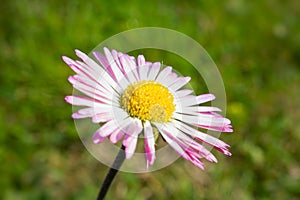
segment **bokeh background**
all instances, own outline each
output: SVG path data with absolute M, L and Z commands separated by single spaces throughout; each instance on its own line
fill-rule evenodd
M 282 1 L 278 0 L 248 1 L 231 0 L 227 1 L 193 1 L 189 2 L 177 1 L 99 1 L 59 0 L 49 1 L 3 0 L 0 7 L 0 199 L 10 200 L 27 199 L 95 199 L 100 185 L 108 168 L 93 158 L 83 146 L 78 136 L 71 118 L 71 106 L 64 103 L 64 96 L 72 93 L 72 88 L 66 78 L 74 73 L 61 61 L 62 54 L 75 58 L 73 49 L 77 48 L 88 53 L 100 42 L 113 35 L 125 30 L 147 26 L 155 26 L 168 28 L 185 33 L 203 45 L 217 65 L 223 77 L 226 89 L 228 103 L 227 116 L 232 119 L 235 132 L 231 134 L 222 134 L 221 139 L 231 144 L 232 157 L 227 157 L 216 151 L 213 152 L 219 160 L 219 164 L 205 163 L 206 170 L 202 171 L 183 159 L 178 160 L 170 166 L 155 172 L 142 174 L 118 173 L 107 199 L 141 200 L 148 199 L 300 199 L 300 94 L 300 2 L 296 0 Z M 166 64 L 177 66 L 188 65 L 183 61 L 161 53 L 154 54 Z M 204 83 L 193 81 L 193 87 L 205 91 Z M 181 73 L 187 76 L 186 68 L 182 67 Z

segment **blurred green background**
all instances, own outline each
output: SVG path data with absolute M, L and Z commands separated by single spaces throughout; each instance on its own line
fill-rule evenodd
M 64 96 L 72 93 L 72 87 L 67 82 L 67 77 L 73 73 L 61 60 L 62 54 L 75 58 L 73 49 L 77 48 L 88 53 L 99 43 L 110 36 L 129 29 L 147 26 L 155 26 L 173 29 L 188 35 L 203 45 L 216 63 L 222 75 L 226 88 L 228 103 L 227 115 L 232 121 L 235 132 L 231 134 L 222 134 L 221 139 L 231 144 L 232 157 L 227 157 L 216 151 L 213 152 L 219 160 L 218 164 L 205 163 L 206 170 L 202 171 L 183 159 L 178 160 L 170 166 L 152 173 L 140 174 L 119 173 L 106 199 L 126 199 L 130 200 L 157 199 L 300 199 L 300 108 L 300 4 L 299 0 L 281 1 L 277 0 L 251 1 L 230 0 L 226 1 L 153 1 L 98 1 L 60 0 L 49 1 L 3 0 L 0 7 L 0 43 L 1 47 L 0 66 L 0 199 L 16 200 L 23 199 L 95 199 L 100 185 L 108 168 L 93 158 L 86 150 L 77 135 L 71 115 L 71 106 L 64 103 Z M 179 61 L 167 59 L 163 63 L 175 66 L 184 65 Z

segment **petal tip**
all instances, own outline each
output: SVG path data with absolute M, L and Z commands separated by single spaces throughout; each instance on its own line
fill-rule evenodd
M 65 99 L 66 102 L 70 104 L 72 104 L 72 96 L 66 96 Z
M 73 60 L 66 56 L 62 56 L 62 60 L 67 64 L 70 65 L 71 64 Z
M 94 144 L 98 144 L 102 142 L 106 139 L 106 137 L 102 137 L 99 133 L 99 129 L 98 132 L 97 130 L 93 136 L 92 141 L 93 139 Z

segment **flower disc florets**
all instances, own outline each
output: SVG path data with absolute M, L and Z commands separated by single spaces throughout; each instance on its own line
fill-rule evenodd
M 160 84 L 153 81 L 141 81 L 128 86 L 122 96 L 121 101 L 123 108 L 128 112 L 131 117 L 136 117 L 143 121 L 148 120 L 154 122 L 168 122 L 170 119 L 175 109 L 174 97 L 166 87 Z

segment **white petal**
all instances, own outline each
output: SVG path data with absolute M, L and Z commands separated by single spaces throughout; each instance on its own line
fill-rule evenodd
M 110 135 L 110 134 L 118 129 L 118 124 L 115 120 L 111 120 L 107 122 L 96 131 L 95 134 L 99 134 L 102 137 L 106 137 Z
M 181 107 L 185 107 L 189 106 L 198 105 L 197 100 L 196 102 L 196 97 L 193 95 L 187 95 L 189 96 L 185 96 L 178 98 L 177 97 L 174 101 L 175 105 L 177 105 Z
M 139 66 L 138 71 L 140 79 L 141 80 L 147 80 L 148 71 L 149 69 L 149 65 L 145 65 L 143 66 Z
M 169 67 L 164 68 L 158 75 L 156 79 L 157 82 L 162 83 L 167 76 L 171 73 L 172 73 L 172 67 L 168 66 Z
M 84 108 L 79 110 L 75 113 L 72 114 L 72 118 L 78 119 L 81 118 L 93 117 L 95 115 L 99 113 L 110 111 L 112 110 L 112 107 L 110 106 L 103 106 L 100 108 L 94 107 Z
M 192 93 L 193 91 L 192 90 L 184 89 L 182 90 L 177 91 L 176 90 L 175 95 L 177 98 L 186 96 Z
M 155 80 L 158 73 L 159 72 L 161 63 L 160 62 L 157 62 L 153 63 L 150 67 L 148 74 L 148 80 Z
M 177 78 L 178 77 L 176 73 L 171 72 L 171 73 L 166 76 L 165 78 L 160 81 L 160 83 L 167 87 L 168 89 L 169 87 L 169 85 L 174 84 L 172 83 L 176 82 Z M 176 92 L 174 91 L 172 90 L 172 92 Z
M 189 107 L 182 107 L 180 111 L 179 109 L 174 112 L 176 112 L 184 114 L 193 115 L 202 115 L 202 114 L 198 112 L 210 112 L 217 111 L 217 112 L 221 111 L 220 109 L 216 107 L 206 106 L 193 106 Z
M 103 112 L 104 109 L 104 112 L 112 109 L 111 106 L 106 106 L 108 107 L 103 106 L 102 108 L 93 108 L 95 107 L 89 108 L 83 108 L 77 111 L 77 113 L 85 115 L 85 114 L 93 116 L 94 115 L 100 112 Z
M 131 122 L 127 119 L 129 119 L 128 115 L 123 109 L 119 108 L 112 107 L 113 109 L 107 112 L 102 112 L 94 116 L 93 119 L 96 122 L 103 122 L 110 118 L 112 119 L 109 121 L 100 128 L 99 133 L 102 137 L 105 137 L 109 135 L 113 132 L 121 130 L 125 126 Z
M 203 115 L 193 116 L 180 114 L 176 113 L 173 113 L 173 116 L 174 118 L 189 124 L 195 125 L 200 124 L 200 125 L 215 126 L 223 126 L 226 124 L 230 123 L 230 121 L 228 119 L 224 118 L 217 118 L 213 116 L 205 115 L 207 116 Z
M 177 79 L 175 83 L 174 83 L 170 86 L 169 86 L 171 90 L 176 91 L 185 85 L 189 82 L 191 78 L 189 77 L 181 77 Z

